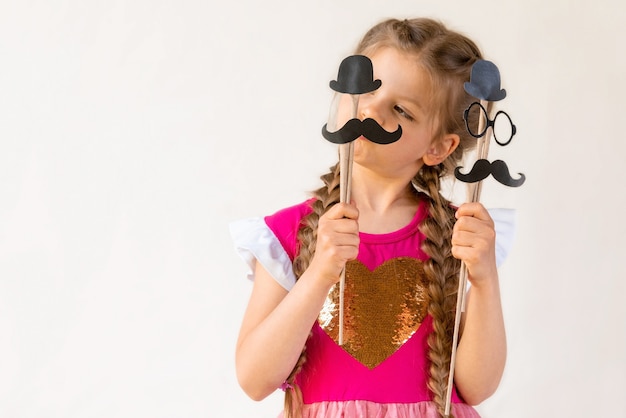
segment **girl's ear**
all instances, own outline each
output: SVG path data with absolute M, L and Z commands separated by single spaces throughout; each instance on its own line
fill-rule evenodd
M 442 138 L 433 142 L 423 158 L 423 160 L 426 165 L 433 166 L 437 165 L 444 161 L 458 146 L 460 142 L 460 137 L 456 134 L 448 134 Z

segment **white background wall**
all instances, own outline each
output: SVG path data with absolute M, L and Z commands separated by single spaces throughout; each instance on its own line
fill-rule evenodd
M 512 254 L 500 272 L 510 347 L 508 365 L 499 391 L 479 408 L 486 418 L 626 416 L 623 394 L 626 387 L 625 221 L 622 215 L 626 201 L 623 177 L 626 155 L 624 128 L 626 14 L 619 1 L 376 1 L 356 0 L 301 2 L 283 0 L 251 1 L 0 1 L 0 417 L 274 417 L 280 408 L 280 393 L 258 404 L 247 399 L 237 385 L 233 363 L 235 339 L 252 284 L 244 279 L 246 269 L 232 248 L 227 225 L 234 219 L 267 214 L 305 198 L 335 158 L 336 149 L 320 137 L 332 95 L 327 82 L 336 77 L 336 68 L 368 27 L 386 17 L 431 16 L 473 37 L 500 69 L 508 97 L 501 104 L 519 128 L 515 140 L 507 148 L 492 147 L 491 158 L 503 157 L 514 172 L 525 172 L 528 182 L 519 189 L 508 189 L 489 179 L 484 184 L 483 203 L 518 209 L 519 232 Z

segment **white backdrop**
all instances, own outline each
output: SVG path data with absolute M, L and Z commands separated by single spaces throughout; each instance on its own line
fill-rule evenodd
M 626 204 L 623 174 L 626 157 L 624 121 L 626 14 L 618 1 L 379 1 L 154 1 L 0 0 L 0 417 L 274 417 L 280 408 L 281 393 L 259 403 L 248 400 L 235 382 L 234 345 L 251 286 L 244 277 L 246 268 L 232 249 L 227 223 L 243 217 L 264 215 L 303 199 L 335 159 L 336 151 L 318 132 L 326 119 L 332 93 L 328 87 L 341 59 L 350 53 L 364 30 L 385 17 L 431 16 L 473 37 L 500 69 L 508 97 L 501 104 L 519 128 L 515 140 L 507 148 L 492 147 L 491 158 L 503 157 L 514 172 L 525 172 L 528 182 L 517 190 L 486 180 L 483 201 L 488 206 L 516 207 L 520 229 L 512 254 L 500 272 L 510 349 L 505 377 L 497 393 L 478 408 L 486 418 L 626 416 L 623 393 L 626 388 L 626 322 L 624 250 L 625 224 L 620 214 Z

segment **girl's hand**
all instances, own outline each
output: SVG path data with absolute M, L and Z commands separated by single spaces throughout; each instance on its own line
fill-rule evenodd
M 459 207 L 456 213 L 457 220 L 453 230 L 452 241 L 452 252 L 453 256 L 465 262 L 468 269 L 469 279 L 473 285 L 478 285 L 491 278 L 497 278 L 497 271 L 495 259 L 495 232 L 494 223 L 487 210 L 479 203 L 465 203 Z
M 316 270 L 316 276 L 333 284 L 339 281 L 341 273 L 345 266 L 346 262 L 357 257 L 359 244 L 358 221 L 359 212 L 355 205 L 343 203 L 337 203 L 319 219 L 315 254 L 308 269 Z

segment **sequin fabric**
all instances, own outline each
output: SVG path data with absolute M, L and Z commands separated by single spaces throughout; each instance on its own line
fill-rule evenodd
M 404 344 L 417 330 L 427 313 L 428 304 L 426 286 L 427 284 L 422 262 L 413 258 L 403 257 L 388 260 L 372 272 L 357 260 L 351 261 L 346 265 L 346 275 L 344 301 L 344 343 L 342 348 L 362 364 L 371 369 L 377 366 Z M 336 284 L 330 291 L 318 318 L 319 324 L 337 344 L 339 327 L 339 284 Z

